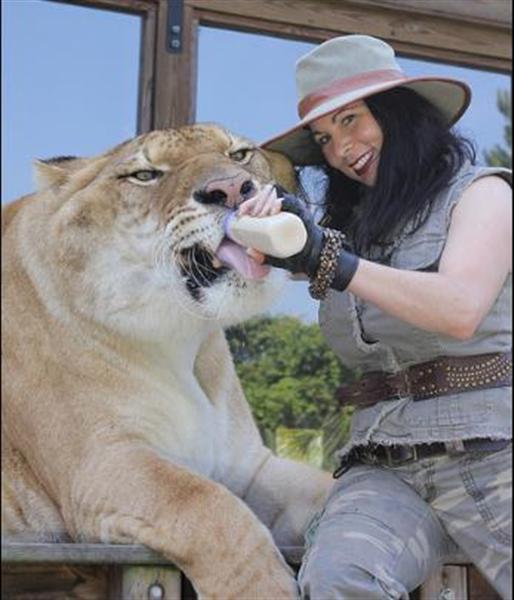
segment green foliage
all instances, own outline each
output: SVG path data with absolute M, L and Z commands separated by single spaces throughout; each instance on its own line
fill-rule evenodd
M 278 456 L 282 456 L 301 461 L 307 462 L 318 467 L 323 467 L 323 434 L 321 430 L 315 429 L 292 429 L 281 426 L 275 431 L 275 450 Z
M 485 163 L 491 166 L 512 167 L 512 128 L 511 105 L 511 98 L 510 91 L 506 90 L 499 90 L 497 96 L 497 107 L 501 113 L 506 118 L 507 122 L 504 128 L 504 140 L 506 147 L 497 144 L 489 151 L 484 152 Z
M 324 454 L 328 456 L 341 445 L 348 434 L 350 410 L 340 411 L 334 392 L 339 386 L 352 380 L 354 376 L 352 372 L 341 364 L 336 356 L 327 346 L 317 324 L 308 325 L 293 317 L 268 317 L 250 321 L 227 330 L 227 338 L 235 360 L 236 369 L 258 425 L 266 440 L 271 440 L 279 426 L 295 429 L 322 429 L 324 441 Z

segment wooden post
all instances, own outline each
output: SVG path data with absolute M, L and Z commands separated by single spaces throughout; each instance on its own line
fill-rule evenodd
M 467 583 L 467 570 L 466 566 L 454 566 L 446 565 L 431 575 L 429 579 L 421 586 L 419 600 L 467 600 L 468 596 Z
M 181 576 L 180 571 L 171 566 L 159 566 L 155 567 L 144 565 L 146 566 L 127 566 L 121 567 L 121 595 L 115 600 L 181 600 Z

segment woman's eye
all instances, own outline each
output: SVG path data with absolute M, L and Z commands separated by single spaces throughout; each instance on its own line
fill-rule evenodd
M 341 123 L 344 127 L 345 126 L 349 124 L 355 119 L 355 115 L 351 114 L 345 116 L 341 119 Z
M 230 158 L 235 161 L 238 162 L 242 162 L 246 160 L 247 159 L 249 159 L 253 151 L 253 149 L 249 148 L 243 148 L 231 153 L 230 154 Z
M 321 135 L 323 136 L 318 136 L 313 139 L 315 139 L 315 143 L 319 145 L 319 146 L 323 146 L 329 142 L 330 138 L 328 135 Z

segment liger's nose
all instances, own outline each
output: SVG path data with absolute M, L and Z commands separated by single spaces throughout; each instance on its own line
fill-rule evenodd
M 194 194 L 195 199 L 205 204 L 217 204 L 225 206 L 229 208 L 235 208 L 244 201 L 252 197 L 256 191 L 255 185 L 247 175 L 241 173 L 233 177 L 221 178 L 217 178 L 210 181 L 199 191 Z

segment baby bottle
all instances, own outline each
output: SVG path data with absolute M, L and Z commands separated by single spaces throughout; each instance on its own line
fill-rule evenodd
M 302 221 L 298 216 L 288 212 L 281 212 L 277 214 L 261 217 L 253 217 L 246 215 L 238 217 L 234 211 L 227 215 L 224 224 L 225 232 L 228 237 L 240 245 L 257 250 L 263 254 L 280 258 L 285 258 L 296 254 L 302 250 L 307 240 L 307 232 Z

